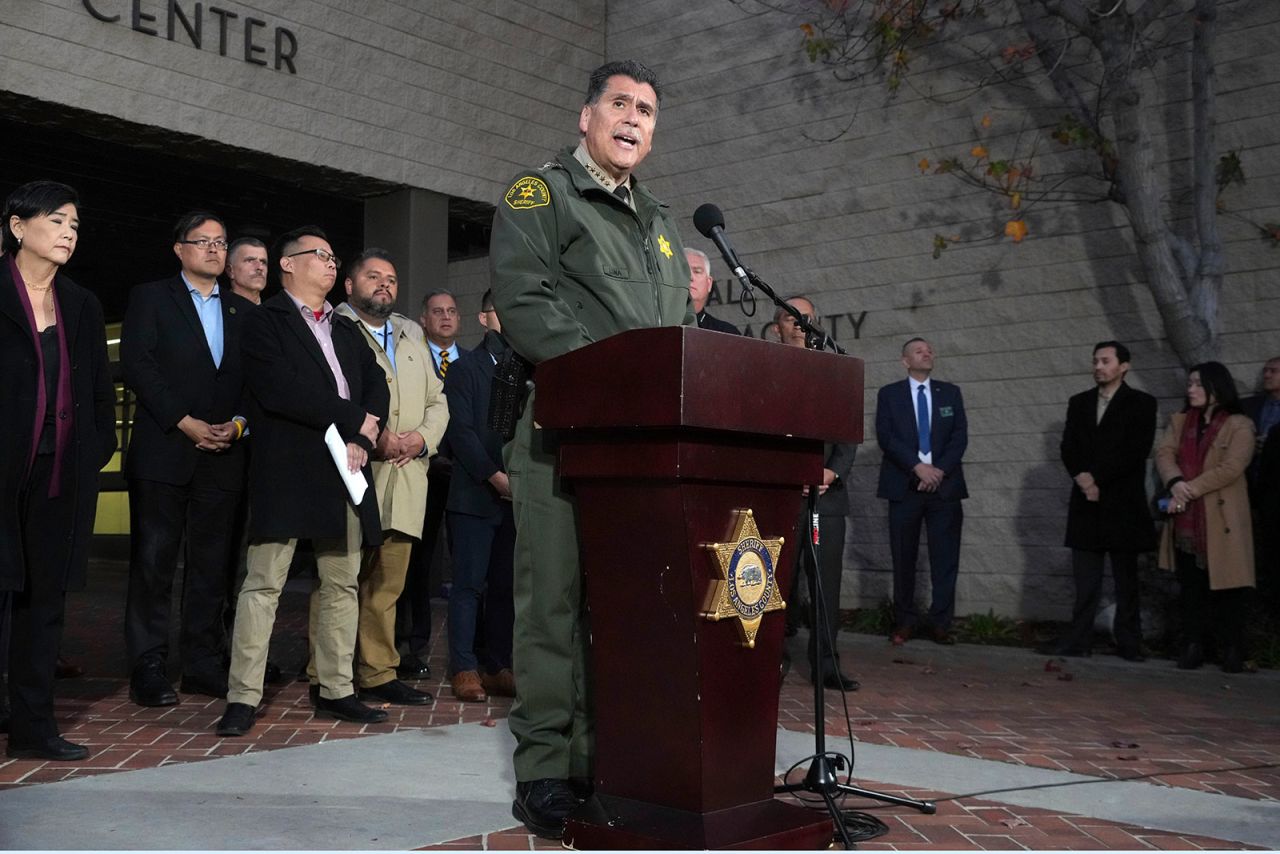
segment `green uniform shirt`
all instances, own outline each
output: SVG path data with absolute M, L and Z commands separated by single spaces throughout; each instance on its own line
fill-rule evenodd
M 632 178 L 633 208 L 601 187 L 567 148 L 538 170 L 521 173 L 497 205 L 490 248 L 495 304 L 505 335 L 515 350 L 535 364 L 629 329 L 696 323 L 688 290 L 690 274 L 676 225 L 668 209 Z

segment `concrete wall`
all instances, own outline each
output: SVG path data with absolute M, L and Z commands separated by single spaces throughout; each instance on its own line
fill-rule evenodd
M 716 253 L 691 227 L 691 211 L 708 200 L 724 209 L 732 239 L 746 262 L 784 293 L 808 293 L 826 317 L 867 313 L 856 340 L 846 318 L 836 327 L 840 343 L 867 362 L 867 437 L 852 476 L 854 502 L 845 560 L 844 605 L 874 603 L 892 589 L 884 503 L 873 496 L 880 457 L 872 429 L 876 389 L 903 376 L 898 349 L 910 335 L 928 336 L 939 355 L 935 376 L 961 384 L 969 412 L 970 442 L 965 464 L 972 497 L 967 503 L 957 611 L 1063 618 L 1069 613 L 1069 554 L 1062 546 L 1069 482 L 1056 455 L 1068 396 L 1090 387 L 1089 360 L 1093 342 L 1114 337 L 1128 342 L 1136 354 L 1131 383 L 1160 396 L 1162 418 L 1180 405 L 1183 371 L 1163 340 L 1161 321 L 1143 281 L 1121 210 L 1105 205 L 1034 209 L 1027 216 L 1032 235 L 1019 246 L 1001 238 L 961 244 L 932 260 L 930 241 L 936 232 L 973 238 L 1001 232 L 1008 209 L 946 177 L 922 175 L 916 163 L 968 151 L 983 113 L 995 117 L 988 144 L 1008 151 L 1028 110 L 1047 124 L 1061 115 L 1031 94 L 1016 103 L 989 92 L 950 104 L 928 101 L 908 89 L 889 102 L 880 84 L 844 85 L 804 58 L 798 18 L 779 16 L 752 2 L 695 7 L 671 0 L 610 6 L 608 58 L 633 56 L 653 65 L 667 84 L 653 154 L 642 170 L 654 189 L 682 215 L 686 242 Z M 1278 219 L 1280 72 L 1267 60 L 1280 34 L 1280 5 L 1225 4 L 1218 50 L 1219 150 L 1241 149 L 1249 182 L 1226 196 L 1231 209 L 1259 222 Z M 1223 217 L 1229 269 L 1221 310 L 1222 354 L 1244 388 L 1254 388 L 1263 359 L 1280 351 L 1280 288 L 1276 288 L 1278 254 L 1246 222 Z M 1188 120 L 1185 66 L 1160 67 L 1151 94 L 1160 104 L 1160 169 L 1177 176 L 1183 168 L 1181 136 L 1167 146 L 1163 127 L 1183 128 Z M 722 305 L 715 314 L 758 331 L 763 323 Z M 954 75 L 935 79 L 936 92 L 960 87 Z
M 505 0 L 341 3 L 319 0 L 259 0 L 203 4 L 202 46 L 197 50 L 179 18 L 169 40 L 166 0 L 8 0 L 0 5 L 0 63 L 5 69 L 3 87 L 13 92 L 399 184 L 477 200 L 493 200 L 510 174 L 564 143 L 587 72 L 598 64 L 604 48 L 604 3 L 599 0 L 512 3 Z M 297 42 L 295 73 L 274 67 L 275 29 L 290 30 Z M 252 30 L 259 65 L 244 60 L 244 22 L 249 17 L 266 22 Z M 226 56 L 220 55 L 219 19 L 208 11 L 214 4 L 240 16 L 227 21 Z M 150 36 L 133 28 L 132 8 L 157 19 L 137 24 L 158 33 Z M 194 20 L 196 2 L 177 0 L 177 7 Z

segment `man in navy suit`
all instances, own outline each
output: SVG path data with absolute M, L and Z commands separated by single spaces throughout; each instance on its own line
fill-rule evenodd
M 512 656 L 514 614 L 513 579 L 515 528 L 510 486 L 502 455 L 503 437 L 488 426 L 490 391 L 497 360 L 508 350 L 490 291 L 483 294 L 479 322 L 488 330 L 479 347 L 463 354 L 444 382 L 450 417 L 446 437 L 454 460 L 446 508 L 453 552 L 453 582 L 449 598 L 449 654 L 451 685 L 456 698 L 465 702 L 482 702 L 490 695 L 515 696 Z M 483 650 L 477 649 L 477 627 L 482 631 Z
M 241 407 L 244 382 L 240 351 L 242 324 L 254 306 L 229 290 L 222 292 L 216 278 L 224 270 L 227 250 L 225 226 L 215 214 L 197 210 L 182 217 L 176 227 L 173 249 L 182 266 L 179 275 L 133 288 L 122 331 L 121 362 L 126 383 L 138 398 L 124 468 L 129 484 L 131 539 L 130 571 L 125 619 L 127 649 L 132 669 L 130 697 L 142 706 L 169 706 L 179 701 L 164 672 L 168 653 L 171 596 L 179 549 L 185 540 L 181 643 L 182 691 L 223 698 L 227 692 L 223 614 L 235 572 L 236 524 L 243 498 L 247 459 L 242 439 L 247 424 Z
M 904 345 L 901 358 L 909 377 L 881 388 L 877 395 L 876 435 L 883 454 L 877 496 L 889 500 L 890 544 L 893 564 L 895 625 L 891 639 L 896 646 L 906 642 L 920 628 L 914 593 L 921 524 L 927 528 L 932 586 L 932 600 L 928 620 L 928 633 L 937 643 L 955 643 L 951 633 L 963 514 L 961 500 L 968 497 L 961 462 L 967 446 L 967 420 L 959 387 L 930 379 L 935 355 L 928 341 L 914 337 Z

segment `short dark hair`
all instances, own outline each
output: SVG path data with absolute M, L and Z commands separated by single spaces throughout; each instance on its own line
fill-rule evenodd
M 15 216 L 23 220 L 38 216 L 47 216 L 67 204 L 79 205 L 78 192 L 68 185 L 48 180 L 37 180 L 20 186 L 11 193 L 6 200 L 3 211 L 2 239 L 0 237 L 0 250 L 9 255 L 16 254 L 20 244 L 10 228 L 10 219 Z
M 295 251 L 301 238 L 311 236 L 328 241 L 327 235 L 320 227 L 313 225 L 304 225 L 287 232 L 279 237 L 275 245 L 275 255 L 279 258 L 283 258 Z
M 447 296 L 454 300 L 456 305 L 456 297 L 452 292 L 446 289 L 440 288 L 428 292 L 424 297 L 422 303 L 422 312 L 426 311 L 429 301 L 434 298 L 442 295 Z
M 1189 373 L 1198 373 L 1201 385 L 1206 392 L 1207 398 L 1212 399 L 1221 410 L 1231 414 L 1242 413 L 1239 397 L 1234 378 L 1226 366 L 1216 361 L 1208 361 L 1190 367 Z
M 1093 349 L 1093 354 L 1096 354 L 1099 350 L 1112 347 L 1115 351 L 1118 362 L 1123 363 L 1131 363 L 1131 354 L 1126 345 L 1114 340 L 1108 340 L 1097 343 Z
M 918 336 L 909 339 L 904 343 L 901 349 L 901 353 L 905 356 L 908 348 L 912 343 L 921 342 L 928 344 L 928 342 L 925 338 Z
M 806 295 L 802 294 L 796 294 L 784 298 L 783 303 L 789 303 L 795 300 L 803 300 L 810 304 L 816 319 L 818 313 L 818 308 L 812 299 Z M 790 313 L 780 306 L 775 309 L 774 322 L 777 323 L 785 316 L 790 318 Z
M 186 213 L 179 218 L 174 227 L 174 242 L 180 242 L 186 239 L 190 232 L 206 221 L 214 221 L 222 227 L 225 235 L 226 226 L 223 220 L 216 214 L 207 210 L 194 210 Z
M 483 294 L 481 300 L 481 311 L 484 312 L 490 311 L 494 309 L 493 294 L 492 288 L 488 288 Z
M 248 236 L 244 236 L 236 239 L 229 244 L 227 257 L 230 259 L 236 250 L 243 246 L 254 246 L 259 247 L 265 250 L 267 248 L 265 243 L 259 238 Z
M 662 95 L 662 89 L 656 74 L 644 64 L 634 60 L 620 60 L 606 63 L 591 71 L 584 103 L 588 105 L 594 105 L 602 95 L 609 78 L 616 75 L 626 76 L 639 83 L 645 83 L 653 88 L 656 99 L 660 103 Z
M 395 268 L 395 262 L 387 250 L 377 247 L 367 247 L 357 257 L 348 263 L 344 278 L 354 278 L 368 261 L 374 259 L 383 260 Z

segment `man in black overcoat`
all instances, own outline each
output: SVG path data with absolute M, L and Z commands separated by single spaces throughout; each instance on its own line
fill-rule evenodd
M 1061 459 L 1074 482 L 1070 499 L 1065 544 L 1072 549 L 1076 599 L 1069 631 L 1047 650 L 1057 655 L 1086 656 L 1091 653 L 1093 627 L 1103 580 L 1104 557 L 1110 555 L 1116 598 L 1114 633 L 1118 654 L 1129 660 L 1142 660 L 1139 604 L 1138 555 L 1156 548 L 1156 535 L 1145 489 L 1146 462 L 1153 445 L 1158 407 L 1154 397 L 1132 388 L 1124 381 L 1131 364 L 1128 347 L 1114 340 L 1096 344 L 1093 353 L 1094 388 L 1071 397 L 1061 445 Z
M 336 281 L 338 262 L 323 231 L 309 225 L 282 236 L 277 251 L 284 290 L 253 311 L 245 328 L 244 351 L 254 443 L 249 476 L 250 518 L 247 574 L 237 602 L 226 711 L 216 730 L 220 736 L 242 735 L 250 729 L 262 692 L 267 653 L 279 600 L 298 539 L 312 539 L 319 574 L 318 607 L 313 608 L 311 640 L 319 683 L 312 697 L 318 714 L 360 723 L 385 721 L 386 712 L 363 705 L 354 694 L 352 670 L 358 618 L 357 585 L 363 545 L 381 545 L 382 531 L 368 456 L 387 417 L 390 395 L 385 374 L 353 321 L 336 313 L 325 297 Z M 331 424 L 339 434 L 346 471 L 362 473 L 368 486 L 358 506 L 354 504 L 324 437 Z
M 167 706 L 179 701 L 166 675 L 170 629 L 170 606 L 180 547 L 185 543 L 181 609 L 181 690 L 221 698 L 226 694 L 226 634 L 223 617 L 237 565 L 236 521 L 241 511 L 247 459 L 243 437 L 247 424 L 242 403 L 244 380 L 240 350 L 242 325 L 253 305 L 219 285 L 216 277 L 224 270 L 227 248 L 225 227 L 216 215 L 200 210 L 182 216 L 175 228 L 173 249 L 182 266 L 177 276 L 133 287 L 122 330 L 120 353 L 124 379 L 138 400 L 123 468 L 129 484 L 130 528 L 130 565 L 124 633 L 131 669 L 130 698 L 141 706 Z

